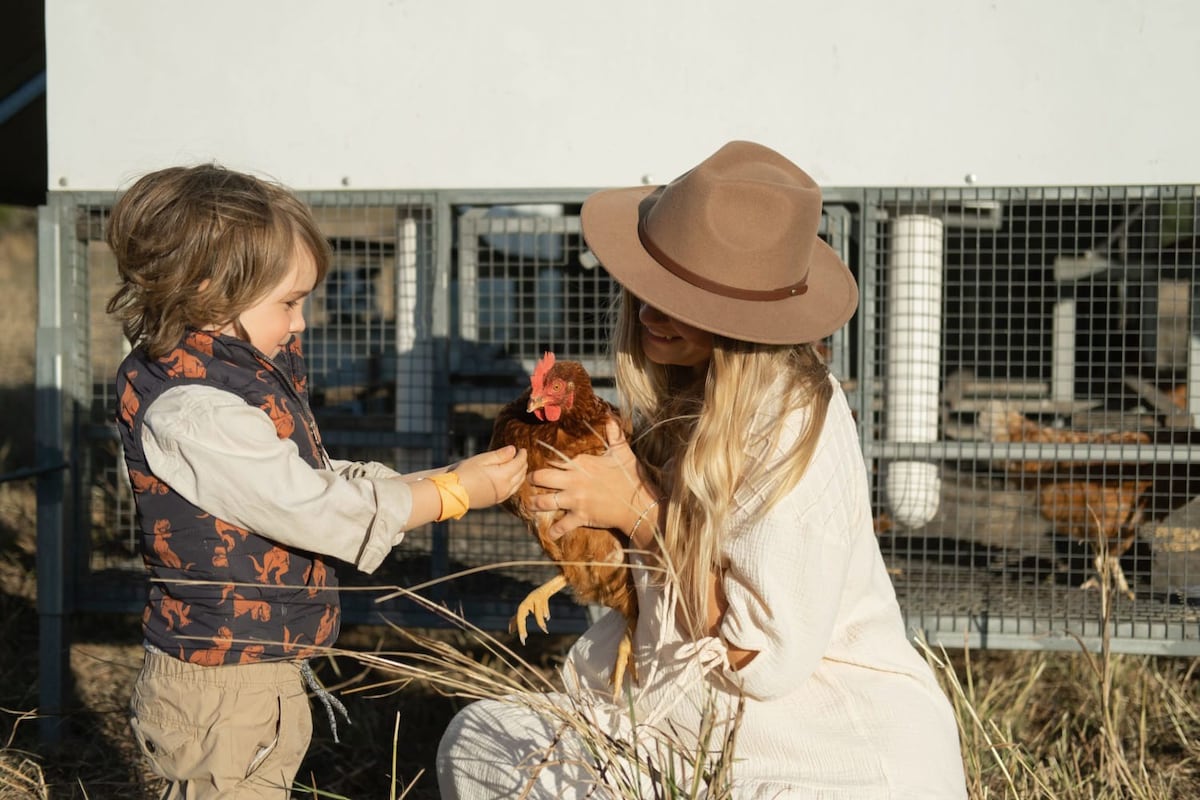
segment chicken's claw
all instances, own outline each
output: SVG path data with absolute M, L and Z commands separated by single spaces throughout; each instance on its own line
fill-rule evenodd
M 1129 585 L 1128 580 L 1120 563 L 1119 557 L 1101 555 L 1097 555 L 1094 561 L 1097 573 L 1100 577 L 1094 575 L 1079 585 L 1081 589 L 1101 589 L 1101 580 L 1111 580 L 1113 587 L 1130 600 L 1136 600 L 1136 594 Z
M 567 581 L 561 574 L 530 592 L 527 596 L 519 605 L 516 613 L 509 623 L 509 633 L 518 633 L 521 644 L 525 644 L 527 637 L 527 630 L 526 617 L 532 613 L 536 623 L 543 633 L 548 633 L 546 622 L 549 618 L 549 600 L 556 593 L 566 587 Z
M 615 701 L 619 701 L 623 687 L 624 677 L 627 669 L 633 682 L 637 684 L 636 663 L 632 658 L 633 647 L 632 636 L 632 624 L 625 632 L 619 641 L 611 681 Z

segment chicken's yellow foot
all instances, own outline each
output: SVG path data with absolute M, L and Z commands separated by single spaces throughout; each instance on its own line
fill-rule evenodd
M 519 604 L 517 612 L 510 622 L 509 627 L 509 633 L 517 632 L 522 645 L 526 642 L 527 635 L 526 616 L 532 613 L 539 627 L 544 633 L 548 632 L 546 621 L 549 617 L 549 600 L 555 594 L 567 586 L 566 578 L 560 574 L 554 578 L 530 592 L 524 600 Z
M 611 683 L 615 700 L 620 701 L 625 673 L 628 669 L 632 682 L 637 683 L 636 662 L 632 659 L 633 645 L 633 624 L 631 621 L 619 642 L 611 679 Z
M 1108 581 L 1129 600 L 1136 600 L 1136 595 L 1130 586 L 1126 576 L 1121 566 L 1119 557 L 1110 555 L 1097 555 L 1094 560 L 1096 571 L 1101 577 L 1091 576 L 1079 586 L 1083 589 L 1097 589 L 1101 587 L 1100 580 Z

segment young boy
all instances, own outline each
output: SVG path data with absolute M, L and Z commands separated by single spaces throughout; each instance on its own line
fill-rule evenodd
M 152 576 L 143 622 L 147 653 L 131 701 L 132 731 L 156 772 L 171 781 L 168 798 L 286 798 L 311 738 L 312 725 L 304 681 L 306 657 L 335 642 L 341 621 L 333 559 L 371 573 L 410 528 L 491 505 L 511 495 L 525 478 L 525 453 L 506 448 L 472 457 L 453 467 L 405 477 L 379 464 L 333 461 L 325 453 L 307 398 L 307 378 L 297 335 L 305 329 L 302 301 L 326 275 L 330 252 L 308 208 L 283 187 L 216 165 L 166 168 L 140 178 L 114 205 L 107 234 L 122 280 L 107 309 L 120 318 L 133 350 L 117 370 L 118 422 L 135 497 L 144 560 Z

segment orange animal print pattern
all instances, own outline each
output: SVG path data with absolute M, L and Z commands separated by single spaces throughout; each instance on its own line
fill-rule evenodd
M 183 566 L 180 558 L 172 549 L 168 541 L 172 537 L 170 521 L 166 519 L 158 519 L 154 525 L 154 534 L 153 551 L 163 565 L 175 569 L 179 569 Z
M 294 358 L 298 360 L 302 359 L 302 348 L 298 337 L 293 336 L 288 345 L 288 351 Z M 305 395 L 307 387 L 307 375 L 300 375 L 293 373 L 293 384 L 298 393 Z
M 241 653 L 238 663 L 241 664 L 256 663 L 260 661 L 265 649 L 264 645 L 249 645 Z
M 140 401 L 133 387 L 133 381 L 138 377 L 138 371 L 132 370 L 126 373 L 126 383 L 121 395 L 119 412 L 123 421 L 132 428 L 135 418 L 140 407 Z
M 259 621 L 269 621 L 271 617 L 271 605 L 266 601 L 246 598 L 235 591 L 233 585 L 226 585 L 222 591 L 222 603 L 224 603 L 232 593 L 233 601 L 234 617 L 238 618 L 248 613 L 252 619 Z
M 207 370 L 200 359 L 181 348 L 177 348 L 160 360 L 167 365 L 167 374 L 172 377 L 203 378 L 207 376 Z
M 175 598 L 167 596 L 163 598 L 160 608 L 160 613 L 167 622 L 167 630 L 186 627 L 191 621 L 189 617 L 190 606 Z
M 333 635 L 336 629 L 335 624 L 339 615 L 339 610 L 327 605 L 315 635 L 315 644 L 322 645 L 332 641 Z
M 249 535 L 249 531 L 214 517 L 214 528 L 222 544 L 215 546 L 213 550 L 212 563 L 214 567 L 228 567 L 228 554 L 235 548 L 238 540 L 235 535 L 239 536 L 243 543 Z
M 163 495 L 167 493 L 169 487 L 152 475 L 145 474 L 135 469 L 130 469 L 129 474 L 133 488 L 135 493 L 148 493 L 152 494 Z
M 289 341 L 282 359 L 295 358 L 289 363 L 268 360 L 240 339 L 192 330 L 165 358 L 152 360 L 141 350 L 134 350 L 118 370 L 118 422 L 142 535 L 142 549 L 153 580 L 142 620 L 147 642 L 190 663 L 211 666 L 282 658 L 306 658 L 335 641 L 341 621 L 335 567 L 310 553 L 293 550 L 196 507 L 151 472 L 141 447 L 140 421 L 148 400 L 179 384 L 201 382 L 229 390 L 268 415 L 279 437 L 294 442 L 305 461 L 317 469 L 325 463 L 317 433 L 307 414 L 305 371 L 298 340 Z
M 282 648 L 285 653 L 291 654 L 296 651 L 304 634 L 297 634 L 295 638 L 292 637 L 291 632 L 286 625 L 283 628 L 283 637 Z
M 266 584 L 272 582 L 272 576 L 275 584 L 281 586 L 285 583 L 284 578 L 290 566 L 290 553 L 277 546 L 264 554 L 262 562 L 258 561 L 253 555 L 249 557 L 254 566 L 258 582 Z
M 295 419 L 289 410 L 286 398 L 280 398 L 275 395 L 267 395 L 262 409 L 271 419 L 275 426 L 279 439 L 285 439 L 290 438 L 295 429 Z
M 186 659 L 188 662 L 202 666 L 219 666 L 225 662 L 225 657 L 232 645 L 233 635 L 231 630 L 227 626 L 222 626 L 217 630 L 217 635 L 211 638 L 213 646 L 209 648 L 197 649 Z M 180 647 L 180 659 L 184 657 L 184 649 Z
M 307 591 L 310 598 L 315 596 L 321 591 L 327 587 L 327 569 L 323 560 L 319 557 L 314 559 L 312 563 L 305 571 L 303 577 L 304 584 L 309 587 Z
M 213 354 L 213 338 L 211 334 L 201 331 L 192 331 L 186 338 L 186 343 L 194 349 L 211 357 Z

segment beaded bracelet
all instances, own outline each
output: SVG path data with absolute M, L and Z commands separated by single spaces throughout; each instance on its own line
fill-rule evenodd
M 649 513 L 659 505 L 664 498 L 659 497 L 654 499 L 651 503 L 647 505 L 639 515 L 630 530 L 629 537 L 632 540 L 637 530 L 641 524 L 646 518 Z
M 441 513 L 434 521 L 439 522 L 449 519 L 459 520 L 469 509 L 469 497 L 466 490 L 461 484 L 456 473 L 452 472 L 430 475 L 428 479 L 434 484 L 437 489 L 441 503 Z

